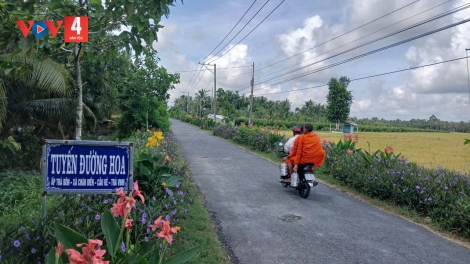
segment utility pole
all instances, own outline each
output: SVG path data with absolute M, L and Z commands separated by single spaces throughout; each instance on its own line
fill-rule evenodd
M 217 118 L 216 115 L 217 111 L 216 110 L 217 101 L 216 90 L 217 92 L 216 85 L 216 64 L 214 64 L 214 119 L 215 123 L 217 122 Z
M 251 126 L 252 122 L 252 117 L 253 101 L 253 96 L 254 80 L 254 61 L 253 63 L 253 67 L 252 67 L 253 72 L 251 82 L 251 88 L 250 105 L 249 122 L 249 126 Z
M 466 49 L 466 55 L 467 59 L 466 57 L 467 63 L 467 76 L 468 82 L 469 98 L 469 107 L 470 105 L 470 75 L 469 70 L 468 55 L 468 50 L 470 50 L 470 49 Z
M 186 98 L 187 103 L 187 107 L 186 110 L 188 114 L 189 112 L 189 92 L 187 92 L 187 100 Z
M 204 66 L 211 72 L 214 74 L 214 94 L 213 101 L 214 119 L 216 123 L 217 119 L 216 114 L 217 114 L 216 107 L 216 99 L 217 101 L 216 92 L 216 64 L 213 64 L 214 67 L 213 72 L 208 68 L 207 67 L 206 65 L 212 65 L 210 64 L 204 64 L 198 63 Z M 211 105 L 212 107 L 212 104 Z

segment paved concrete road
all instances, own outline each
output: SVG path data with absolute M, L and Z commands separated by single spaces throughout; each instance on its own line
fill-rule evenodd
M 249 152 L 191 126 L 176 120 L 172 120 L 171 128 L 185 156 L 189 161 L 194 179 L 206 201 L 207 210 L 215 214 L 222 235 L 222 240 L 235 256 L 233 263 L 278 263 L 328 263 L 428 263 L 470 263 L 470 250 L 436 235 L 421 227 L 396 216 L 389 214 L 327 186 L 320 184 L 314 188 L 307 199 L 302 199 L 292 188 L 283 188 L 278 181 L 278 166 Z

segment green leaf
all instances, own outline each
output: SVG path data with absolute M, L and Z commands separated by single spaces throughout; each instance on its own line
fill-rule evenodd
M 101 227 L 105 236 L 106 240 L 107 247 L 109 251 L 108 252 L 112 255 L 115 251 L 115 247 L 118 246 L 117 243 L 118 237 L 120 232 L 120 228 L 117 222 L 109 210 L 106 210 L 106 211 L 102 213 L 101 220 Z
M 133 14 L 134 14 L 134 9 L 133 5 L 129 3 L 130 4 L 126 4 L 125 6 L 127 15 L 130 16 Z
M 190 260 L 192 258 L 198 253 L 199 249 L 199 247 L 196 247 L 185 251 L 173 256 L 167 260 L 162 263 L 163 264 L 176 264 L 183 263 Z
M 57 1 L 55 1 L 48 4 L 45 4 L 44 7 L 46 7 L 52 10 L 55 10 L 63 8 L 64 6 L 61 2 Z
M 28 40 L 27 38 L 21 38 L 18 42 L 18 47 L 23 51 L 21 52 L 25 53 L 30 49 L 31 45 L 31 44 Z
M 14 10 L 10 12 L 7 13 L 17 15 L 27 16 L 29 13 L 24 11 L 18 10 Z
M 128 260 L 129 262 L 127 263 L 132 264 L 137 264 L 150 253 L 155 250 L 156 245 L 155 243 L 147 242 L 149 243 L 144 243 L 139 251 L 131 255 Z
M 48 256 L 46 260 L 46 264 L 55 264 L 55 249 L 56 251 L 55 247 L 52 247 L 48 254 Z
M 88 243 L 88 239 L 79 233 L 63 225 L 56 223 L 55 226 L 55 236 L 57 240 L 61 241 L 64 247 L 64 251 L 66 249 L 74 249 L 79 250 L 79 248 L 75 245 L 83 243 Z
M 137 27 L 140 33 L 144 28 L 145 26 L 145 23 L 143 22 L 139 22 L 137 25 Z
M 151 256 L 148 261 L 149 264 L 159 264 L 160 253 L 159 250 L 155 250 Z

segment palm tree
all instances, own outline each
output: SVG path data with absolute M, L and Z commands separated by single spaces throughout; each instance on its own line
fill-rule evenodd
M 24 55 L 20 54 L 11 57 L 7 54 L 0 57 L 1 63 L 13 63 L 18 64 L 27 69 L 25 73 L 16 78 L 9 78 L 0 73 L 0 133 L 7 133 L 13 127 L 32 126 L 38 129 L 48 128 L 60 132 L 63 138 L 67 138 L 63 130 L 63 125 L 74 126 L 76 115 L 75 111 L 76 107 L 76 101 L 72 97 L 72 86 L 73 80 L 69 72 L 60 64 L 48 58 L 29 58 Z M 84 106 L 85 113 L 92 118 L 96 127 L 96 118 L 87 103 Z

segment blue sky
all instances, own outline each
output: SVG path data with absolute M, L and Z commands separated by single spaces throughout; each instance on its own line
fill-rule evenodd
M 321 1 L 289 0 L 284 2 L 257 28 L 238 45 L 225 55 L 220 56 L 238 42 L 275 8 L 283 0 L 271 0 L 233 41 L 218 54 L 210 54 L 250 6 L 254 0 L 225 1 L 207 0 L 185 0 L 183 5 L 179 2 L 172 8 L 168 19 L 162 18 L 163 29 L 158 32 L 159 41 L 153 44 L 158 50 L 162 65 L 171 72 L 201 69 L 197 63 L 208 55 L 216 60 L 217 68 L 245 66 L 255 63 L 255 83 L 263 81 L 262 77 L 287 68 L 291 70 L 308 63 L 316 62 L 384 35 L 463 5 L 465 1 L 407 0 L 337 0 Z M 412 118 L 428 119 L 432 114 L 443 120 L 468 121 L 470 109 L 465 59 L 432 67 L 352 82 L 348 88 L 353 91 L 354 98 L 350 116 L 408 120 Z M 255 86 L 255 96 L 263 95 L 273 100 L 290 100 L 294 109 L 310 99 L 320 103 L 326 102 L 327 87 L 298 91 L 292 90 L 325 84 L 333 77 L 347 76 L 352 79 L 441 61 L 465 56 L 465 48 L 470 48 L 468 37 L 470 22 L 456 27 L 325 70 L 278 85 L 273 81 L 267 81 Z M 470 8 L 421 26 L 313 65 L 285 76 L 286 77 L 310 71 L 344 60 L 470 17 Z M 170 105 L 186 91 L 193 95 L 199 90 L 213 88 L 213 74 L 205 70 L 203 75 L 191 72 L 181 72 L 181 81 L 171 93 Z M 251 76 L 247 74 L 233 77 L 250 71 L 249 67 L 217 70 L 217 87 L 237 91 L 250 81 Z M 313 47 L 410 3 L 410 5 L 381 19 L 293 58 L 264 69 L 259 69 Z M 215 51 L 223 47 L 267 1 L 257 0 L 241 22 Z M 345 44 L 442 3 L 444 4 L 420 15 L 397 24 L 375 34 L 346 45 Z M 250 92 L 246 89 L 239 92 Z

